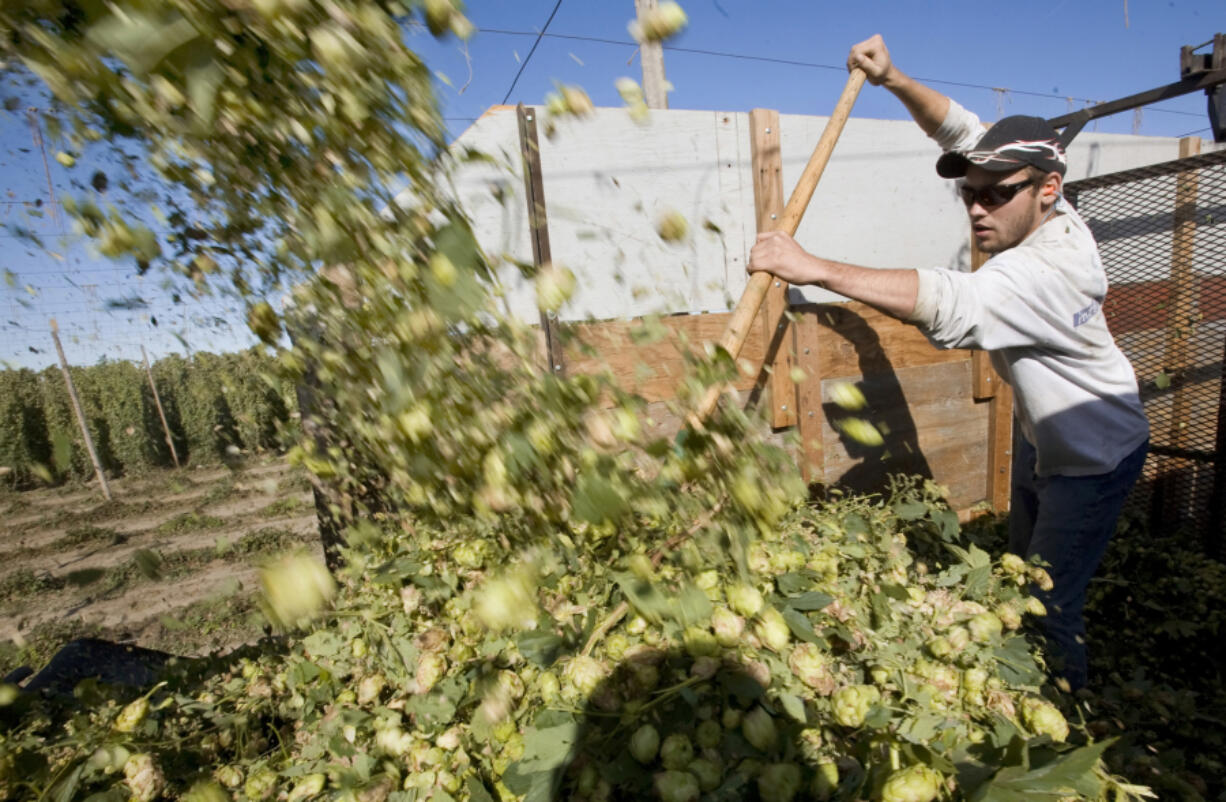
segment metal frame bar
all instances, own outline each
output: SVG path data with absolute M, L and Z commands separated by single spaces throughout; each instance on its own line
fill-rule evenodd
M 1047 119 L 1052 128 L 1065 128 L 1060 137 L 1062 145 L 1067 146 L 1089 121 L 1163 100 L 1184 95 L 1200 90 L 1208 90 L 1226 83 L 1226 68 L 1191 76 L 1177 82 L 1119 99 L 1098 104 L 1089 108 Z

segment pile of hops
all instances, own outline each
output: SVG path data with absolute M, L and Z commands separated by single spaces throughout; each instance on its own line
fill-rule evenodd
M 772 530 L 742 545 L 702 529 L 661 552 L 633 551 L 612 562 L 587 561 L 579 551 L 535 549 L 512 556 L 491 541 L 448 542 L 446 533 L 383 536 L 367 530 L 332 610 L 299 634 L 218 658 L 179 664 L 163 684 L 131 703 L 93 685 L 80 690 L 82 713 L 25 695 L 14 704 L 21 723 L 8 734 L 0 764 L 10 794 L 34 776 L 46 787 L 150 800 L 183 793 L 197 799 L 422 799 L 447 800 L 648 799 L 880 799 L 893 802 L 964 798 L 996 788 L 1087 799 L 1131 791 L 1103 773 L 1098 758 L 1106 743 L 1073 747 L 1069 723 L 1041 691 L 1042 673 L 1018 626 L 1043 610 L 1024 590 L 1041 568 L 957 545 L 957 519 L 936 500 L 937 488 L 907 483 L 890 499 L 846 499 L 819 507 L 798 505 Z

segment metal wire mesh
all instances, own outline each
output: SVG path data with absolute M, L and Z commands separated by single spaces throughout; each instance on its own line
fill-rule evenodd
M 1198 533 L 1212 552 L 1223 551 L 1222 507 L 1226 502 L 1226 467 L 1223 463 L 1226 386 L 1223 382 L 1223 362 L 1226 358 L 1226 150 L 1071 183 L 1065 191 L 1095 234 L 1111 285 L 1103 307 L 1114 337 L 1134 366 L 1151 428 L 1151 453 L 1128 506 L 1147 515 L 1155 531 L 1189 530 Z

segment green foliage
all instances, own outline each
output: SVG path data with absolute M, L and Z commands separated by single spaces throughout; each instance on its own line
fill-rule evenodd
M 1094 736 L 1117 738 L 1118 742 L 1104 757 L 1113 770 L 1151 785 L 1161 799 L 1219 799 L 1226 791 L 1226 732 L 1226 678 L 1214 647 L 1226 629 L 1226 563 L 1205 553 L 1203 542 L 1187 531 L 1152 531 L 1140 516 L 1125 513 L 1088 592 L 1086 612 L 1091 681 L 1078 706 L 1067 705 L 1068 715 L 1084 718 Z M 1007 538 L 1003 525 L 988 525 L 971 534 L 986 550 L 1002 550 Z
M 1098 693 L 1092 704 L 1096 730 L 1121 737 L 1121 746 L 1108 756 L 1114 766 L 1151 784 L 1162 798 L 1215 799 L 1226 793 L 1226 677 L 1217 645 L 1226 633 L 1226 563 L 1206 554 L 1202 543 L 1187 532 L 1153 532 L 1139 521 L 1125 517 L 1109 547 L 1100 574 L 1105 578 L 1092 584 L 1087 604 L 1088 634 Z
M 151 365 L 180 460 L 204 465 L 240 452 L 255 453 L 281 448 L 292 434 L 293 384 L 278 377 L 276 361 L 259 348 L 223 355 L 197 353 L 188 360 L 173 354 Z M 16 487 L 30 487 L 42 473 L 54 480 L 91 478 L 93 473 L 60 369 L 51 366 L 38 374 L 28 370 L 0 370 L 0 464 L 13 470 L 0 481 Z M 113 475 L 136 474 L 173 464 L 144 368 L 124 361 L 104 361 L 94 366 L 70 368 L 92 439 L 104 470 Z
M 180 534 L 188 532 L 216 529 L 225 526 L 225 521 L 219 518 L 194 511 L 188 511 L 168 520 L 159 525 L 156 530 L 160 534 Z
M 15 570 L 0 578 L 0 601 L 4 602 L 45 592 L 57 590 L 63 586 L 63 581 L 47 573 L 37 573 L 29 568 L 23 567 Z
M 0 465 L 13 471 L 9 476 L 0 478 L 0 486 L 26 486 L 34 479 L 32 468 L 36 465 L 47 466 L 51 465 L 51 446 L 40 398 L 38 375 L 29 369 L 0 371 Z

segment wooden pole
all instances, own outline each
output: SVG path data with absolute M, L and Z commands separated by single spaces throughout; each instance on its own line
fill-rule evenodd
M 997 514 L 1008 512 L 1011 495 L 1011 478 L 1013 439 L 1013 394 L 1011 388 L 1001 379 L 992 366 L 987 351 L 975 350 L 972 355 L 972 397 L 977 402 L 985 401 L 989 404 L 988 457 L 985 496 Z M 971 241 L 971 256 L 972 270 L 978 270 L 988 259 L 988 255 L 979 248 L 972 234 Z
M 825 370 L 821 357 L 819 323 L 816 312 L 806 312 L 802 311 L 795 327 L 796 353 L 796 363 L 806 376 L 796 386 L 795 397 L 802 456 L 800 463 L 802 475 L 807 484 L 825 483 L 825 458 L 823 441 L 825 419 L 822 394 L 822 386 Z
M 174 463 L 176 468 L 181 468 L 177 453 L 164 411 L 151 369 L 145 348 L 141 346 L 143 360 L 157 410 L 164 430 L 166 443 L 170 449 Z
M 797 425 L 795 391 L 791 379 L 793 338 L 784 316 L 787 306 L 788 283 L 776 278 L 770 283 L 760 316 L 767 358 L 771 365 L 768 398 L 772 427 L 779 428 Z M 754 175 L 754 195 L 757 232 L 772 231 L 784 210 L 780 140 L 779 113 L 773 110 L 753 109 L 749 116 L 752 166 Z
M 67 360 L 58 335 L 58 325 L 53 317 L 50 321 L 51 334 L 57 351 L 62 373 L 66 383 L 67 390 L 82 432 L 87 451 L 90 457 L 104 496 L 108 501 L 112 500 L 112 496 L 90 435 L 77 392 L 69 371 Z
M 816 147 L 799 180 L 775 229 L 791 235 L 795 233 L 854 104 L 865 79 L 865 72 L 854 68 Z M 757 272 L 751 276 L 745 290 L 719 343 L 735 361 L 739 355 L 754 319 L 774 279 L 767 272 Z M 718 385 L 712 385 L 689 420 L 692 425 L 700 425 L 713 411 L 724 388 Z
M 528 207 L 533 260 L 538 271 L 550 265 L 552 260 L 535 111 L 520 103 L 517 107 L 518 126 L 523 166 L 525 194 Z M 565 366 L 563 349 L 556 315 L 542 310 L 540 314 L 541 328 L 545 338 L 545 356 L 548 362 L 548 370 L 559 376 L 564 375 Z
M 640 44 L 639 52 L 643 78 L 644 99 L 647 106 L 652 109 L 668 109 L 667 84 L 664 67 L 662 43 L 658 41 L 646 42 Z M 658 0 L 635 0 L 636 17 L 641 21 L 648 12 L 657 9 Z
M 1192 169 L 1177 174 L 1176 182 L 1170 282 L 1171 286 L 1163 367 L 1168 374 L 1178 377 L 1188 368 L 1189 352 L 1196 305 L 1195 279 L 1193 265 L 1198 189 L 1198 173 Z M 1182 160 L 1200 154 L 1200 137 L 1186 137 L 1180 140 L 1179 156 Z M 1180 417 L 1177 413 L 1173 418 L 1172 445 L 1179 447 L 1182 433 L 1178 428 Z M 1176 392 L 1175 407 L 1182 407 L 1185 400 L 1180 392 Z
M 1163 368 L 1174 380 L 1166 444 L 1178 450 L 1191 447 L 1189 435 L 1192 430 L 1188 425 L 1189 405 L 1189 390 L 1182 381 L 1188 368 L 1190 347 L 1195 325 L 1196 299 L 1196 283 L 1193 266 L 1199 174 L 1194 169 L 1177 173 L 1176 180 L 1170 279 L 1170 289 Z M 1161 460 L 1157 498 L 1162 499 L 1162 520 L 1173 521 L 1187 516 L 1191 478 L 1185 475 L 1189 462 L 1186 458 L 1168 456 Z M 1186 137 L 1180 140 L 1179 155 L 1181 159 L 1199 155 L 1201 150 L 1200 137 Z

